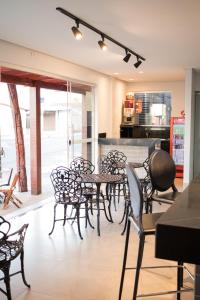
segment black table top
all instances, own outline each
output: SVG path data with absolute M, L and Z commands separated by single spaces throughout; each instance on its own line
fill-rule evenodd
M 156 231 L 156 257 L 160 258 L 186 262 L 196 264 L 200 264 L 200 176 L 197 176 L 189 185 L 180 195 L 175 202 L 162 216 L 157 222 Z

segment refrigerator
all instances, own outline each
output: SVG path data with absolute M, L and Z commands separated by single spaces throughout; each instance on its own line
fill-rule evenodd
M 184 129 L 185 119 L 181 117 L 173 117 L 171 118 L 170 131 L 170 154 L 172 157 L 175 163 L 176 167 L 176 177 L 182 178 L 183 176 L 184 156 Z

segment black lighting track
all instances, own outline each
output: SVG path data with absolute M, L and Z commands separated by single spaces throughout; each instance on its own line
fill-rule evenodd
M 64 9 L 60 7 L 57 7 L 56 10 L 57 10 L 63 14 L 69 17 L 74 20 L 75 20 L 75 22 L 83 25 L 91 30 L 95 32 L 101 36 L 102 36 L 106 39 L 111 41 L 113 43 L 117 45 L 123 49 L 127 52 L 128 52 L 136 56 L 137 60 L 140 59 L 144 61 L 145 61 L 145 58 L 139 54 L 132 50 L 126 46 L 122 44 L 116 40 L 104 33 L 98 29 L 89 24 L 78 17 L 69 12 Z

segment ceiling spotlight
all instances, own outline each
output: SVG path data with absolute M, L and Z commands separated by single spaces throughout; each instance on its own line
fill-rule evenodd
M 137 68 L 141 65 L 142 61 L 137 57 L 137 61 L 138 62 L 134 63 L 135 68 Z
M 81 40 L 83 36 L 79 29 L 78 30 L 79 26 L 79 20 L 76 20 L 76 25 L 78 26 L 73 26 L 71 29 L 74 35 L 77 40 Z
M 101 35 L 102 40 L 98 41 L 98 43 L 100 47 L 103 51 L 107 50 L 107 46 L 104 41 L 104 37 L 105 36 Z
M 127 64 L 131 56 L 131 54 L 130 52 L 129 54 L 127 49 L 125 49 L 126 55 L 123 59 Z
M 101 39 L 98 42 L 100 48 L 105 51 L 107 48 L 107 46 L 103 39 L 110 41 L 125 51 L 125 55 L 123 59 L 127 64 L 132 56 L 136 56 L 135 57 L 137 61 L 134 64 L 135 68 L 138 68 L 143 61 L 145 61 L 145 58 L 136 52 L 132 50 L 123 44 L 113 38 L 85 21 L 66 10 L 61 7 L 56 7 L 56 10 L 75 21 L 76 25 L 71 28 L 72 31 L 76 39 L 78 40 L 82 39 L 83 35 L 79 29 L 79 25 L 84 26 L 99 35 L 100 35 Z

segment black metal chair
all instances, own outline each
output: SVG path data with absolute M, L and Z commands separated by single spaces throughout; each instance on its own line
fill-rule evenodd
M 11 179 L 13 171 L 13 168 L 11 168 L 7 182 L 6 182 L 2 184 L 0 184 L 0 188 L 9 186 L 10 184 Z M 4 200 L 2 199 L 4 199 L 4 194 L 0 192 L 0 199 Z
M 94 173 L 95 167 L 89 160 L 85 159 L 82 157 L 77 157 L 73 159 L 73 160 L 70 164 L 70 168 L 74 170 L 80 174 L 80 175 L 85 174 L 90 174 Z M 96 203 L 96 197 L 95 199 L 97 192 L 96 186 L 95 184 L 87 183 L 82 183 L 81 186 L 82 190 L 82 194 L 87 198 L 90 204 L 90 209 L 92 214 L 93 214 L 93 210 L 95 210 L 97 209 L 93 207 Z M 112 218 L 109 218 L 107 213 L 106 210 L 105 198 L 102 191 L 100 191 L 101 203 L 103 204 L 103 208 L 100 210 L 103 210 L 105 214 L 106 219 L 110 222 L 112 222 Z M 109 217 L 110 215 L 110 210 L 109 212 Z
M 50 235 L 53 233 L 56 221 L 63 221 L 63 225 L 64 227 L 66 220 L 70 220 L 77 221 L 78 231 L 80 238 L 83 239 L 81 234 L 80 223 L 80 218 L 82 218 L 80 215 L 80 208 L 83 203 L 85 207 L 85 216 L 84 216 L 86 224 L 85 226 L 87 227 L 87 221 L 92 228 L 94 228 L 91 223 L 89 218 L 88 209 L 88 201 L 86 197 L 82 194 L 81 183 L 81 179 L 80 174 L 73 170 L 65 167 L 60 166 L 53 170 L 52 171 L 50 176 L 54 189 L 55 202 L 54 209 L 54 214 L 53 225 L 52 229 L 49 234 Z M 56 219 L 56 209 L 58 204 L 64 205 L 64 217 L 60 219 Z M 68 218 L 67 213 L 67 207 L 71 206 L 76 211 L 74 216 L 70 215 Z
M 6 290 L 0 289 L 1 292 L 6 295 L 8 300 L 12 300 L 11 294 L 10 283 L 10 277 L 20 273 L 22 274 L 22 278 L 25 285 L 30 289 L 30 285 L 26 282 L 24 270 L 24 241 L 26 232 L 28 225 L 28 224 L 23 225 L 20 229 L 15 232 L 10 234 L 9 232 L 11 227 L 10 223 L 0 216 L 0 270 L 3 274 L 4 275 L 0 280 L 4 280 L 6 288 Z M 18 257 L 19 256 L 20 256 L 21 264 L 21 269 L 18 271 L 14 273 L 10 274 L 10 270 L 11 262 Z
M 0 187 L 9 186 L 10 184 L 11 179 L 13 171 L 13 168 L 11 168 L 7 182 L 0 185 Z
M 135 169 L 136 168 L 142 168 L 144 169 L 146 173 L 144 177 L 139 179 L 141 186 L 145 203 L 145 208 L 147 204 L 147 199 L 152 190 L 150 177 L 149 172 L 149 158 L 145 158 L 147 159 L 142 163 L 129 163 L 129 166 Z M 129 186 L 127 182 L 128 192 L 125 197 L 125 203 L 124 210 L 123 214 L 122 219 L 119 224 L 122 224 L 123 220 L 124 222 L 124 226 L 123 230 L 121 234 L 122 235 L 125 233 L 128 221 L 128 217 L 131 211 L 131 204 Z
M 116 175 L 122 175 L 122 179 L 120 181 L 113 184 L 109 185 L 109 193 L 111 200 L 113 197 L 113 201 L 115 209 L 116 211 L 116 198 L 117 196 L 118 200 L 119 203 L 121 192 L 125 199 L 128 190 L 127 185 L 126 166 L 127 157 L 126 156 L 123 152 L 116 150 L 112 150 L 107 153 L 105 160 L 106 164 L 107 164 L 111 174 Z
M 82 157 L 75 157 L 70 164 L 70 168 L 78 173 L 79 175 L 84 174 L 91 174 L 94 172 L 95 168 L 95 166 L 90 161 L 85 159 Z M 81 188 L 82 186 L 82 194 L 87 197 L 90 198 L 92 198 L 92 196 L 96 195 L 96 190 L 93 184 L 88 184 L 82 183 Z
M 170 293 L 177 293 L 177 300 L 181 299 L 180 298 L 180 293 L 183 286 L 183 263 L 178 261 L 178 266 L 154 266 L 153 268 L 159 268 L 163 267 L 167 268 L 172 267 L 177 267 L 177 290 L 173 291 L 153 293 L 149 294 L 138 295 L 138 287 L 140 271 L 143 268 L 151 268 L 153 267 L 141 267 L 142 263 L 144 247 L 145 243 L 145 237 L 149 235 L 155 235 L 155 227 L 156 221 L 161 217 L 162 213 L 143 214 L 144 199 L 140 182 L 135 173 L 134 169 L 129 165 L 127 167 L 127 174 L 129 183 L 131 204 L 131 213 L 129 216 L 126 234 L 126 238 L 125 245 L 123 261 L 121 277 L 118 300 L 122 300 L 122 295 L 124 279 L 126 270 L 136 269 L 134 286 L 132 300 L 136 300 L 137 297 L 154 296 L 162 295 Z M 136 268 L 130 268 L 126 266 L 128 250 L 130 231 L 131 223 L 138 234 L 139 240 L 139 244 L 137 260 Z M 184 291 L 191 291 L 191 289 L 184 289 Z
M 152 212 L 152 206 L 153 202 L 157 202 L 161 204 L 163 203 L 168 204 L 172 204 L 180 193 L 177 189 L 174 183 L 175 178 L 176 174 L 176 167 L 174 162 L 169 153 L 163 150 L 156 150 L 150 155 L 149 166 L 149 173 L 151 184 L 152 189 L 147 198 L 146 212 Z M 171 187 L 172 191 L 168 191 Z

